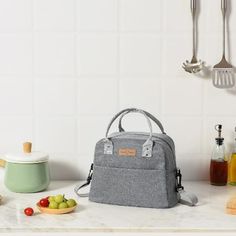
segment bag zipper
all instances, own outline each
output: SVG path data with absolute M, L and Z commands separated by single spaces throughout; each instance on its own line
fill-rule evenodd
M 160 137 L 155 135 L 154 133 L 152 136 L 152 137 L 156 137 L 154 138 L 161 140 L 167 144 L 173 153 L 175 152 L 172 148 L 170 144 L 168 143 L 170 142 L 168 142 L 164 139 Z M 130 133 L 126 132 L 126 134 L 131 135 L 143 135 L 148 137 L 149 135 L 142 133 L 138 134 L 140 133 L 137 133 L 133 134 L 135 133 Z M 114 134 L 114 136 L 113 136 L 108 137 L 111 138 L 118 137 L 124 135 L 121 133 L 116 133 L 118 134 Z
M 166 145 L 167 143 L 167 145 L 171 151 L 173 156 L 173 159 L 172 159 L 174 166 L 176 166 L 176 162 L 175 153 L 170 144 L 165 140 L 159 137 L 154 134 L 154 135 L 151 136 L 154 137 L 160 141 L 163 141 Z M 126 132 L 126 134 L 131 135 L 143 135 L 148 137 L 148 135 L 144 133 L 134 133 L 136 134 L 132 133 Z M 110 138 L 114 138 L 119 137 L 123 135 L 122 133 L 115 133 L 114 135 L 109 137 Z M 158 143 L 161 145 L 163 145 L 160 142 Z

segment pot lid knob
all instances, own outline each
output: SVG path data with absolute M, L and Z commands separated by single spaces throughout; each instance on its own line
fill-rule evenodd
M 31 153 L 32 145 L 32 143 L 30 142 L 27 142 L 23 143 L 23 152 L 26 153 Z

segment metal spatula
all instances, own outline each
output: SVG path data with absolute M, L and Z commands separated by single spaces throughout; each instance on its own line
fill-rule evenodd
M 225 27 L 226 21 L 227 1 L 228 0 L 221 0 L 221 7 L 223 19 L 223 53 L 221 61 L 213 67 L 212 76 L 213 81 L 213 85 L 218 88 L 230 88 L 234 87 L 235 83 L 235 79 L 234 70 L 233 66 L 229 63 L 227 61 L 225 57 L 225 35 L 226 31 Z

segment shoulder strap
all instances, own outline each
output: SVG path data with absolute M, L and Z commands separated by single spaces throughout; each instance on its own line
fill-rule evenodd
M 176 188 L 179 195 L 179 203 L 190 206 L 194 206 L 198 203 L 198 199 L 196 195 L 192 193 L 189 193 L 185 191 L 183 186 L 182 185 L 182 176 L 181 172 L 179 168 L 177 168 L 176 177 L 177 181 L 177 185 Z
M 182 205 L 194 206 L 198 203 L 198 199 L 196 195 L 192 193 L 189 193 L 183 190 L 182 190 L 178 192 L 180 196 L 179 203 L 184 204 Z
M 76 186 L 74 189 L 75 192 L 77 196 L 82 197 L 88 197 L 89 193 L 88 193 L 83 194 L 79 193 L 79 190 L 89 185 L 92 179 L 93 171 L 93 164 L 91 164 L 91 165 L 87 179 L 85 183 L 79 186 Z

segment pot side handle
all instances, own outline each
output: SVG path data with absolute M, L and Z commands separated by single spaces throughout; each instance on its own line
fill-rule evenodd
M 6 161 L 2 159 L 0 159 L 0 167 L 3 167 L 4 168 L 6 164 Z

